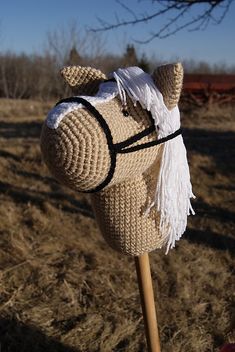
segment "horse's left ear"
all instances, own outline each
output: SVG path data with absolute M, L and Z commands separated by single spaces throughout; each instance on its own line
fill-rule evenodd
M 106 79 L 106 75 L 99 70 L 96 69 L 91 67 L 73 66 L 68 66 L 66 67 L 65 67 L 60 71 L 62 76 L 69 85 L 74 90 L 77 95 L 93 95 L 97 93 L 99 85 L 102 81 Z
M 154 82 L 159 90 L 163 96 L 164 102 L 168 109 L 171 110 L 177 105 L 179 100 L 182 88 L 183 80 L 183 68 L 181 63 L 176 63 L 172 64 L 169 64 L 157 67 L 153 73 L 152 77 L 153 77 Z

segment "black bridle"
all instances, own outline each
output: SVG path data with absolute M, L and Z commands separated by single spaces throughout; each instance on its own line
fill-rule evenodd
M 119 143 L 113 143 L 113 137 L 110 129 L 107 123 L 104 118 L 96 108 L 89 102 L 85 99 L 80 97 L 70 97 L 60 100 L 56 105 L 56 106 L 62 103 L 75 103 L 82 104 L 96 119 L 100 126 L 103 130 L 105 134 L 107 141 L 111 162 L 109 171 L 104 181 L 101 182 L 98 186 L 93 189 L 83 192 L 86 193 L 92 193 L 97 192 L 101 190 L 109 184 L 112 179 L 115 170 L 116 164 L 117 154 L 124 154 L 134 152 L 154 146 L 161 144 L 176 137 L 182 133 L 181 128 L 166 137 L 148 142 L 138 145 L 133 146 L 134 143 L 154 132 L 155 128 L 154 124 L 139 133 L 136 134 Z M 150 111 L 149 113 L 152 119 Z

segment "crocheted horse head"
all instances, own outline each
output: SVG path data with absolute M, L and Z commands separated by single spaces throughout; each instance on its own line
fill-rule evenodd
M 175 240 L 180 238 L 186 227 L 186 219 L 191 209 L 190 200 L 192 193 L 185 150 L 180 133 L 179 111 L 177 105 L 182 87 L 183 69 L 180 63 L 158 67 L 151 76 L 136 67 L 119 69 L 107 78 L 101 71 L 92 68 L 75 66 L 63 68 L 62 74 L 69 85 L 76 88 L 76 96 L 62 100 L 50 111 L 42 129 L 41 140 L 41 148 L 44 160 L 51 172 L 58 181 L 80 192 L 90 193 L 95 215 L 104 238 L 113 248 L 125 254 L 135 256 L 151 251 L 166 244 L 168 248 L 174 246 Z

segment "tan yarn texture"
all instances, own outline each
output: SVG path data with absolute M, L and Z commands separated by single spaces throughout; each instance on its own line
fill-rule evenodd
M 144 211 L 151 200 L 155 189 L 162 146 L 155 146 L 128 154 L 118 154 L 115 171 L 112 180 L 106 188 L 90 196 L 98 224 L 104 237 L 111 247 L 120 252 L 129 255 L 136 256 L 145 252 L 149 252 L 164 245 L 167 237 L 159 231 L 159 216 L 153 208 L 148 216 L 144 216 Z M 55 130 L 50 129 L 44 124 L 41 136 L 41 148 L 44 159 L 52 174 L 62 183 L 78 191 L 86 191 L 96 187 L 106 178 L 110 167 L 110 158 L 105 134 L 94 117 L 85 109 L 75 109 L 66 116 Z M 120 142 L 149 127 L 152 122 L 147 112 L 142 109 L 138 103 L 136 108 L 128 98 L 129 117 L 124 117 L 121 111 L 122 107 L 118 97 L 109 102 L 95 106 L 105 119 L 112 133 L 114 143 Z M 162 92 L 165 103 L 169 109 L 178 104 L 182 83 L 183 70 L 180 64 L 164 66 L 154 73 L 154 78 Z M 88 83 L 85 75 L 85 82 L 79 68 L 79 74 L 74 80 L 78 86 L 83 86 Z M 156 139 L 157 135 L 153 133 L 134 144 L 139 144 Z M 94 78 L 102 80 L 102 75 L 97 78 L 97 71 L 94 69 Z M 155 77 L 159 71 L 159 78 Z
M 94 95 L 98 90 L 99 85 L 101 80 L 102 80 L 106 79 L 106 75 L 104 74 L 99 70 L 90 67 L 72 66 L 67 66 L 69 67 L 65 67 L 61 70 L 61 74 L 68 84 L 72 87 L 75 94 L 78 95 Z
M 153 80 L 165 99 L 165 103 L 167 106 L 169 110 L 173 109 L 176 104 L 178 101 L 181 92 L 183 80 L 183 69 L 181 63 L 177 63 L 175 64 L 159 66 L 154 72 L 153 75 Z
M 86 110 L 78 109 L 70 113 L 63 120 L 56 130 L 50 129 L 44 123 L 41 135 L 41 148 L 45 163 L 47 164 L 51 172 L 58 181 L 78 191 L 86 191 L 95 187 L 102 182 L 108 172 L 110 165 L 110 160 L 108 148 L 105 135 L 94 117 L 90 116 Z

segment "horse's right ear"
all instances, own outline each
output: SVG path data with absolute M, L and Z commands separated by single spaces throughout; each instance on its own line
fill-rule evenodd
M 106 75 L 99 70 L 95 69 L 96 68 L 77 66 L 68 66 L 63 68 L 60 72 L 63 77 L 70 87 L 75 88 L 76 94 L 81 95 L 93 95 L 97 93 L 99 85 L 103 80 L 107 79 Z
M 182 88 L 183 80 L 183 67 L 181 63 L 174 63 L 160 66 L 156 68 L 152 76 L 155 84 L 163 96 L 164 102 L 169 110 L 173 109 L 178 103 L 180 96 Z

